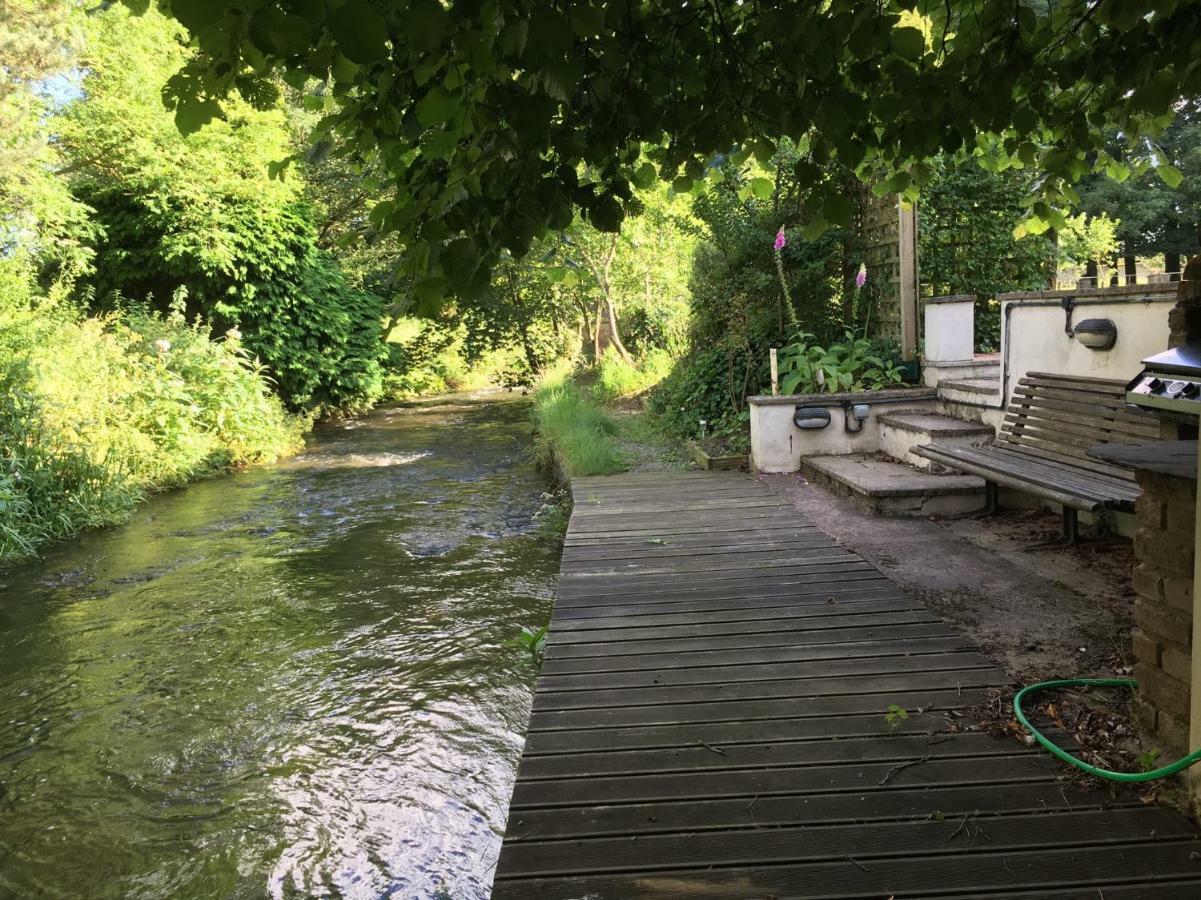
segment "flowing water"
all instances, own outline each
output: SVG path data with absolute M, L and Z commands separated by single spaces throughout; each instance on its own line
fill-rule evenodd
M 511 642 L 521 625 L 547 620 L 560 546 L 535 520 L 547 487 L 531 466 L 525 404 L 464 397 L 424 406 L 393 408 L 319 431 L 301 456 L 280 465 L 207 481 L 151 500 L 127 523 L 53 549 L 43 560 L 0 575 L 0 897 L 205 898 L 309 897 L 486 898 L 528 711 L 535 670 Z

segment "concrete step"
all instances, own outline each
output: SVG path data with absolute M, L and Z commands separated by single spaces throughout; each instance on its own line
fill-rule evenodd
M 951 362 L 925 362 L 922 369 L 924 383 L 930 386 L 936 386 L 943 381 L 984 378 L 1000 379 L 1001 367 L 999 359 L 990 357 L 978 357 L 972 360 Z
M 893 459 L 924 470 L 938 472 L 946 471 L 944 467 L 912 452 L 913 448 L 935 443 L 959 447 L 977 447 L 991 442 L 996 435 L 991 426 L 926 411 L 897 411 L 878 416 L 880 450 Z
M 984 480 L 975 476 L 956 474 L 932 474 L 904 464 L 872 455 L 809 456 L 801 461 L 801 472 L 812 482 L 850 498 L 857 506 L 879 515 L 892 517 L 942 515 L 960 515 L 980 511 L 984 504 Z
M 969 414 L 962 416 L 956 407 L 980 407 L 986 409 L 1001 409 L 1001 378 L 971 378 L 943 380 L 936 386 L 940 404 L 940 411 L 946 413 L 951 412 L 955 417 L 976 421 L 989 421 L 989 417 Z

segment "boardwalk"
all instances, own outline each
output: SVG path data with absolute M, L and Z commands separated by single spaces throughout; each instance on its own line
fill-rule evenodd
M 588 898 L 1089 898 L 1093 900 L 1197 900 L 1201 895 L 1201 844 L 1186 820 L 1165 810 L 1065 787 L 1049 758 L 1014 741 L 954 731 L 955 712 L 976 703 L 1006 677 L 949 626 L 854 554 L 840 547 L 750 476 L 682 473 L 579 479 L 545 665 L 539 681 L 494 887 L 494 900 Z M 908 718 L 885 719 L 893 705 L 907 710 Z

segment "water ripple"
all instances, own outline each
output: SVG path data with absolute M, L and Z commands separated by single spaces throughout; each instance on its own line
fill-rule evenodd
M 533 673 L 508 641 L 522 624 L 546 620 L 558 551 L 532 530 L 544 485 L 528 465 L 526 413 L 520 404 L 468 400 L 392 409 L 322 430 L 303 455 L 281 466 L 239 474 L 157 497 L 126 526 L 87 536 L 0 580 L 0 896 L 182 898 L 207 897 L 487 898 L 529 705 Z

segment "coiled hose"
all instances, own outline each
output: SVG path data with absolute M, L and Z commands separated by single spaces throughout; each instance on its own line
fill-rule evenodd
M 1028 686 L 1019 691 L 1014 698 L 1014 712 L 1019 723 L 1046 749 L 1060 759 L 1094 776 L 1119 782 L 1134 783 L 1150 781 L 1168 777 L 1201 761 L 1201 749 L 1195 751 L 1171 764 L 1148 771 L 1137 773 L 1117 772 L 1096 767 L 1068 753 L 1043 735 L 1027 718 L 1022 709 L 1023 697 L 1033 693 L 1057 688 L 1086 686 L 1107 687 L 1124 687 L 1137 690 L 1137 682 L 1132 679 L 1083 678 L 1046 681 Z

